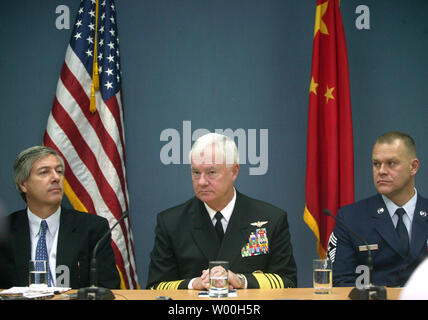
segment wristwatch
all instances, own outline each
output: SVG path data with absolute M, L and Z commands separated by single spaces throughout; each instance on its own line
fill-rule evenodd
M 240 289 L 242 289 L 246 288 L 246 277 L 244 275 L 240 274 L 236 274 L 239 279 L 240 279 L 241 283 Z

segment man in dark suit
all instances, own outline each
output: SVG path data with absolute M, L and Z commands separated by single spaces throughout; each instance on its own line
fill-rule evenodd
M 201 290 L 209 288 L 208 262 L 214 260 L 224 260 L 230 263 L 229 286 L 235 288 L 280 288 L 297 286 L 297 272 L 292 250 L 286 212 L 267 203 L 250 198 L 235 190 L 234 183 L 239 171 L 239 162 L 237 149 L 234 141 L 223 135 L 211 133 L 198 139 L 194 144 L 190 153 L 191 172 L 195 197 L 182 204 L 162 212 L 158 215 L 155 233 L 155 241 L 151 257 L 147 287 L 157 289 L 192 289 Z
M 353 230 L 366 240 L 371 249 L 373 264 L 372 283 L 376 285 L 393 286 L 403 286 L 413 271 L 427 255 L 428 245 L 428 200 L 422 197 L 415 189 L 415 176 L 419 167 L 419 161 L 416 154 L 416 148 L 413 138 L 403 133 L 394 131 L 383 134 L 377 139 L 372 152 L 372 160 L 374 184 L 378 194 L 340 209 L 337 216 Z M 368 252 L 365 245 L 344 229 L 341 224 L 337 223 L 330 238 L 328 254 L 333 261 L 333 285 L 338 286 L 345 286 L 368 285 L 368 275 L 362 267 L 356 275 L 357 266 L 367 265 Z
M 64 209 L 61 205 L 63 194 L 64 161 L 57 152 L 49 148 L 41 146 L 37 146 L 25 150 L 18 155 L 14 165 L 14 174 L 15 186 L 27 204 L 27 209 L 15 212 L 7 217 L 9 226 L 9 236 L 6 240 L 6 244 L 0 253 L 0 288 L 7 288 L 13 286 L 28 286 L 29 272 L 29 260 L 33 260 L 37 257 L 36 252 L 39 248 L 42 229 L 41 225 L 45 224 L 47 228 L 43 232 L 46 244 L 49 269 L 49 286 L 55 286 L 68 285 L 73 288 L 88 287 L 90 283 L 90 262 L 95 244 L 109 229 L 108 221 L 104 218 L 91 214 Z M 100 244 L 97 252 L 98 272 L 98 285 L 107 288 L 119 288 L 120 280 L 115 264 L 114 253 L 110 243 L 110 236 Z

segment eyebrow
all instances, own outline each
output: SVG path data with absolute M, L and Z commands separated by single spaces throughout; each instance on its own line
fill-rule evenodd
M 212 166 L 210 167 L 209 167 L 205 169 L 202 170 L 192 167 L 191 168 L 192 171 L 203 171 L 216 170 L 217 168 L 213 166 Z
M 372 161 L 382 162 L 383 160 L 383 162 L 394 161 L 399 161 L 399 158 L 395 157 L 391 157 L 393 158 L 390 158 L 382 160 L 376 158 L 372 158 Z
M 37 168 L 34 170 L 39 171 L 44 169 L 48 169 L 53 168 L 50 166 L 42 166 Z M 63 166 L 60 164 L 56 165 L 58 166 L 53 167 L 55 169 L 59 168 L 63 169 Z

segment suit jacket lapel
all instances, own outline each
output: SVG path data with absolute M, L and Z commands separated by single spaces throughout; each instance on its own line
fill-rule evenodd
M 61 209 L 60 224 L 58 232 L 57 255 L 56 264 L 57 266 L 61 265 L 72 266 L 72 259 L 76 256 L 75 252 L 75 244 L 77 240 L 78 234 L 76 231 L 76 219 L 73 219 L 73 215 L 78 213 L 73 212 L 62 207 Z
M 381 237 L 389 244 L 391 248 L 399 254 L 404 257 L 403 253 L 401 249 L 401 244 L 397 234 L 395 230 L 394 225 L 391 218 L 387 208 L 381 196 L 379 194 L 376 198 L 374 205 L 370 206 L 374 212 L 372 212 L 372 216 L 375 220 L 375 227 Z
M 411 236 L 410 252 L 410 256 L 416 258 L 418 256 L 423 245 L 427 245 L 426 243 L 428 236 L 428 203 L 422 198 L 418 195 L 416 206 L 413 218 Z
M 248 238 L 250 233 L 250 220 L 251 218 L 250 209 L 245 203 L 240 193 L 238 191 L 234 209 L 230 220 L 220 249 L 217 256 L 217 260 L 225 260 L 230 262 L 230 266 L 233 264 L 234 260 L 240 257 L 242 247 L 248 242 Z
M 189 215 L 190 219 L 192 236 L 196 244 L 207 259 L 208 261 L 215 260 L 220 247 L 220 243 L 211 220 L 210 221 L 209 215 L 202 201 L 201 201 L 195 197 L 193 202 L 189 208 Z
M 28 283 L 29 263 L 30 258 L 31 260 L 31 240 L 30 236 L 29 223 L 26 210 L 22 210 L 21 212 L 15 221 L 14 225 L 11 226 L 11 231 L 12 235 L 15 235 L 13 243 L 14 251 L 14 256 L 16 268 L 16 271 L 21 283 Z

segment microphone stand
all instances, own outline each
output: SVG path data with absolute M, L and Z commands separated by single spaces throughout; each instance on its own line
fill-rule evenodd
M 369 299 L 378 300 L 386 300 L 386 288 L 382 286 L 376 286 L 372 284 L 372 279 L 373 265 L 371 251 L 370 247 L 365 239 L 364 239 L 350 228 L 340 219 L 331 214 L 330 210 L 326 209 L 323 212 L 324 214 L 333 218 L 336 222 L 340 222 L 341 225 L 355 237 L 359 240 L 364 243 L 368 253 L 367 261 L 367 265 L 369 269 L 369 285 L 363 286 L 362 288 L 354 287 L 349 294 L 349 297 L 353 300 L 371 300 Z
M 78 290 L 78 300 L 114 300 L 115 297 L 113 293 L 110 289 L 97 286 L 98 279 L 97 276 L 97 266 L 96 253 L 98 248 L 101 243 L 107 236 L 111 234 L 112 230 L 124 219 L 130 214 L 126 211 L 118 221 L 110 228 L 108 232 L 104 234 L 96 244 L 94 248 L 92 257 L 90 265 L 91 283 L 91 287 L 82 288 Z

